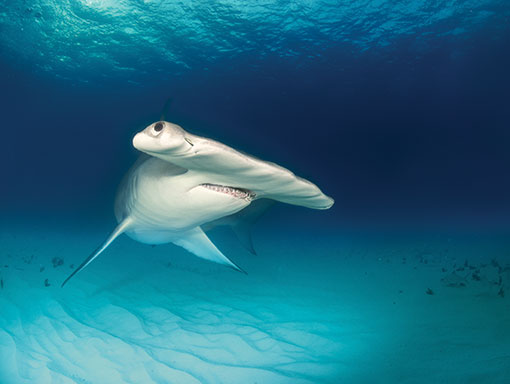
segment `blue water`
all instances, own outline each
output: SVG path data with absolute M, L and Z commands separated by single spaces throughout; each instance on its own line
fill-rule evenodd
M 510 383 L 510 219 L 510 18 L 509 1 L 303 1 L 291 2 L 70 0 L 65 2 L 0 0 L 0 176 L 0 383 L 424 383 Z M 161 118 L 161 114 L 190 132 L 215 139 L 250 154 L 281 165 L 310 180 L 336 201 L 326 212 L 279 204 L 265 214 L 253 229 L 256 257 L 242 248 L 228 228 L 215 228 L 209 235 L 220 250 L 247 271 L 247 276 L 195 257 L 173 244 L 150 247 L 123 236 L 63 289 L 59 285 L 114 228 L 113 202 L 118 184 L 138 155 L 131 142 L 134 134 Z

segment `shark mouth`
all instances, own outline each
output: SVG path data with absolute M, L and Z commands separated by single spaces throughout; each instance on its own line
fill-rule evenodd
M 207 184 L 201 184 L 201 186 L 214 191 L 230 195 L 236 198 L 243 199 L 248 201 L 252 201 L 256 196 L 256 194 L 250 190 L 239 188 L 214 184 L 210 184 L 206 183 Z

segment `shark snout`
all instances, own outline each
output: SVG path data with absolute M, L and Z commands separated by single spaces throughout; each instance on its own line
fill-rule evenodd
M 145 130 L 138 133 L 133 137 L 132 144 L 138 150 L 149 154 L 155 156 L 158 154 L 162 154 L 172 152 L 176 153 L 185 142 L 187 148 L 189 145 L 182 138 L 177 135 L 173 135 L 168 132 L 162 132 L 161 136 L 157 130 L 155 135 L 152 131 Z
M 139 150 L 143 150 L 142 147 L 143 140 L 142 135 L 143 133 L 141 132 L 139 133 L 137 133 L 133 138 L 132 143 L 135 148 Z

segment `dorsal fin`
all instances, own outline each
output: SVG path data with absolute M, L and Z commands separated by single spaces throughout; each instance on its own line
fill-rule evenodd
M 119 235 L 123 233 L 132 222 L 132 220 L 128 217 L 118 224 L 118 225 L 108 237 L 102 244 L 102 245 L 95 250 L 92 254 L 83 261 L 81 265 L 72 272 L 64 281 L 61 286 L 62 287 L 76 274 L 82 270 L 86 267 L 106 249 Z
M 169 111 L 170 105 L 172 102 L 172 98 L 170 97 L 168 97 L 165 102 L 160 116 L 160 121 L 165 121 L 167 117 L 167 112 Z

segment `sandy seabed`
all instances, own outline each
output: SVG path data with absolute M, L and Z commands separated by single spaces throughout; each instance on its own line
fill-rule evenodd
M 41 383 L 293 383 L 510 383 L 510 251 L 489 241 L 476 245 L 440 238 L 433 240 L 375 240 L 361 236 L 351 239 L 334 229 L 308 231 L 258 227 L 254 236 L 258 255 L 254 256 L 244 251 L 228 233 L 219 230 L 212 234 L 218 246 L 248 272 L 248 276 L 190 256 L 186 251 L 172 245 L 153 247 L 137 243 L 123 236 L 89 267 L 60 289 L 61 282 L 104 238 L 109 229 L 70 223 L 4 226 L 0 236 L 0 279 L 0 384 Z

